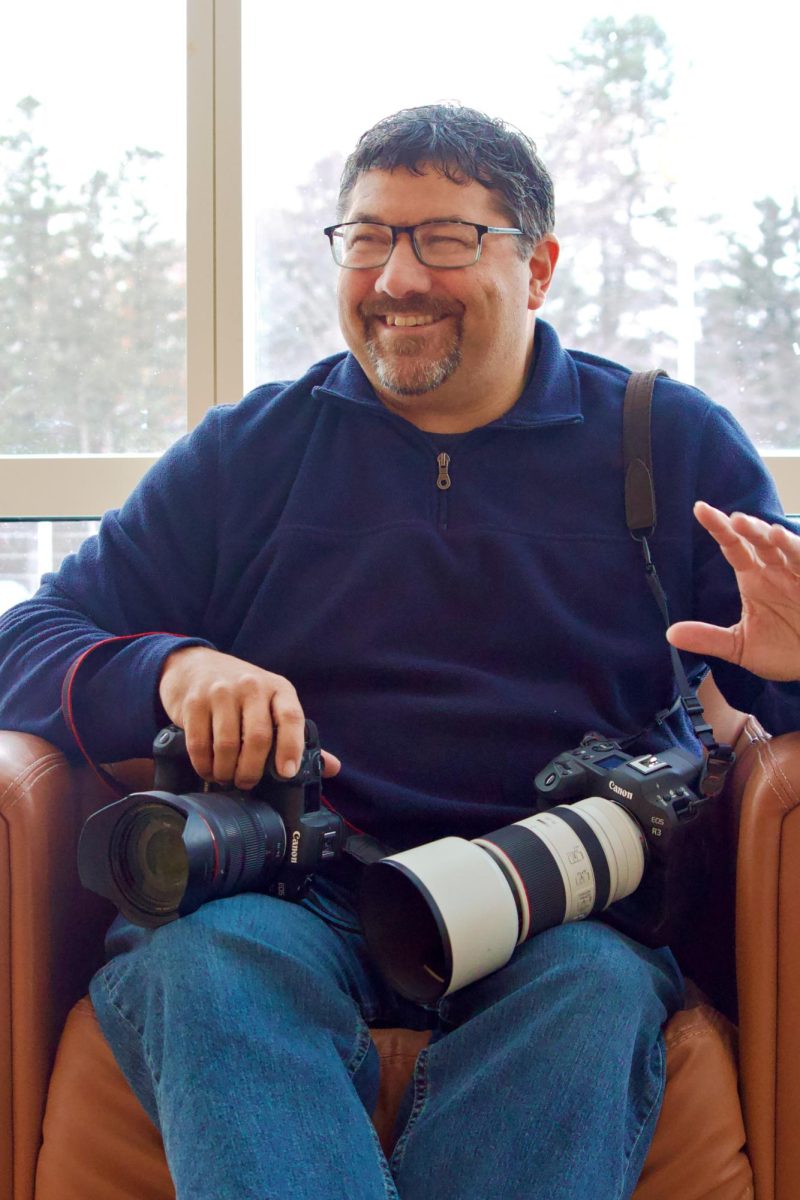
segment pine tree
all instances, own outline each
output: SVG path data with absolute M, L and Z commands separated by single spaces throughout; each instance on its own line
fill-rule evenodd
M 143 198 L 146 177 L 160 156 L 142 149 L 128 152 L 115 176 L 98 171 L 82 187 L 75 202 L 68 203 L 49 169 L 47 149 L 35 143 L 33 125 L 38 103 L 30 98 L 20 103 L 21 128 L 0 140 L 4 193 L 0 193 L 0 320 L 5 331 L 0 388 L 0 448 L 7 453 L 98 453 L 160 450 L 166 447 L 183 426 L 185 409 L 184 252 L 174 241 L 160 238 L 156 221 Z
M 796 198 L 787 212 L 770 196 L 754 204 L 759 215 L 758 230 L 753 245 L 739 233 L 723 232 L 724 249 L 719 260 L 706 264 L 701 300 L 703 337 L 697 352 L 697 384 L 736 414 L 759 445 L 776 448 L 800 446 L 800 223 L 800 206 Z
M 667 114 L 672 80 L 671 53 L 665 33 L 651 16 L 635 16 L 623 24 L 610 17 L 592 21 L 568 58 L 558 63 L 564 76 L 558 113 L 542 149 L 555 181 L 558 218 L 556 229 L 562 243 L 562 253 L 546 315 L 554 321 L 565 344 L 582 347 L 638 368 L 656 364 L 670 369 L 675 352 L 674 338 L 668 333 L 677 275 L 671 251 L 673 219 L 670 190 L 655 166 Z
M 345 347 L 338 323 L 336 303 L 336 270 L 322 229 L 335 221 L 336 204 L 343 158 L 335 153 L 314 164 L 308 181 L 298 188 L 299 206 L 293 209 L 273 210 L 259 219 L 257 235 L 257 380 L 291 379 L 301 375 L 314 361 Z
M 51 288 L 52 262 L 63 259 L 69 238 L 63 224 L 75 211 L 61 199 L 62 190 L 51 177 L 46 148 L 34 142 L 31 126 L 39 103 L 29 96 L 17 104 L 17 128 L 13 133 L 0 137 L 0 159 L 5 185 L 0 197 L 0 327 L 3 331 L 2 368 L 0 375 L 0 450 L 9 453 L 39 450 L 46 423 L 45 407 L 30 402 L 34 375 L 40 392 L 46 394 L 58 385 L 50 350 L 57 310 Z

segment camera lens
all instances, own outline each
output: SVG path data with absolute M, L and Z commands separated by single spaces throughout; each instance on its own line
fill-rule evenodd
M 550 926 L 584 918 L 631 894 L 641 882 L 645 864 L 644 838 L 638 823 L 619 805 L 602 798 L 592 797 L 524 819 L 470 842 L 453 836 L 381 859 L 366 868 L 361 887 L 361 919 L 370 952 L 395 990 L 418 1003 L 429 1004 L 505 965 L 519 943 Z
M 111 899 L 132 923 L 155 927 L 192 912 L 207 901 L 249 890 L 264 891 L 283 864 L 287 847 L 286 828 L 280 815 L 268 802 L 235 792 L 171 794 L 160 792 L 134 794 L 93 814 L 83 827 L 78 849 L 79 875 L 85 886 Z
M 129 900 L 142 910 L 154 914 L 171 911 L 178 907 L 186 889 L 189 871 L 188 858 L 183 836 L 186 819 L 182 813 L 166 805 L 148 802 L 129 811 L 119 823 L 115 831 L 110 856 L 117 884 Z

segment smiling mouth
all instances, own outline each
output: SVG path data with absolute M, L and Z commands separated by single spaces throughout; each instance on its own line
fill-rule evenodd
M 445 319 L 448 314 L 444 314 L 440 316 L 392 313 L 383 315 L 378 318 L 382 325 L 393 328 L 415 328 L 427 326 L 437 323 Z

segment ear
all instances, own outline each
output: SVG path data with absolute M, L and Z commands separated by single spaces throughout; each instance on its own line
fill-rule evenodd
M 546 295 L 551 283 L 560 251 L 560 245 L 554 234 L 548 233 L 535 246 L 529 261 L 530 275 L 528 309 L 533 310 L 539 309 L 544 303 Z

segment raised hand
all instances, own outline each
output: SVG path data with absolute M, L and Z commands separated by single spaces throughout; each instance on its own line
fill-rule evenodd
M 677 648 L 733 662 L 766 679 L 782 681 L 800 680 L 800 537 L 781 526 L 739 513 L 729 516 L 702 501 L 693 507 L 696 518 L 715 540 L 736 574 L 742 605 L 741 619 L 729 629 L 693 621 L 677 622 L 667 632 L 668 640 Z
M 276 770 L 288 779 L 297 773 L 304 746 L 304 714 L 294 687 L 288 680 L 237 658 L 203 646 L 191 646 L 174 651 L 166 660 L 159 685 L 160 699 L 169 719 L 185 731 L 187 750 L 194 769 L 207 782 L 232 783 L 243 789 L 253 787 L 261 778 L 273 739 L 273 729 L 277 729 Z M 323 774 L 329 778 L 341 769 L 339 759 L 323 751 Z

